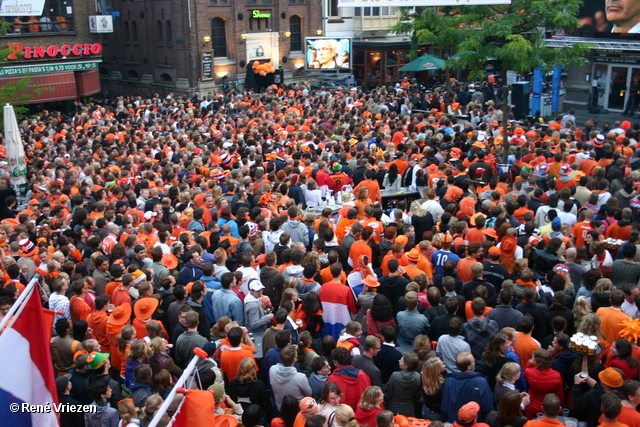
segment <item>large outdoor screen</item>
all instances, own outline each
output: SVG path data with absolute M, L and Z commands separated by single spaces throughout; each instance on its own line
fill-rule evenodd
M 325 69 L 330 70 L 351 69 L 351 39 L 345 38 L 315 37 L 317 38 L 307 38 L 305 50 L 306 64 L 306 69 Z
M 638 36 L 640 32 L 640 1 L 636 0 L 586 0 L 580 9 L 579 16 L 582 26 L 577 30 L 578 35 L 615 38 L 620 37 L 629 37 Z

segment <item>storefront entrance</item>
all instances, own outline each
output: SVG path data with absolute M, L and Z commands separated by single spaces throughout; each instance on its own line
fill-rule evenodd
M 629 91 L 634 77 L 640 80 L 640 66 L 617 64 L 610 64 L 596 63 L 594 66 L 594 73 L 593 77 L 597 83 L 595 87 L 597 88 L 596 95 L 596 105 L 602 109 L 607 109 L 613 111 L 623 111 L 629 98 Z

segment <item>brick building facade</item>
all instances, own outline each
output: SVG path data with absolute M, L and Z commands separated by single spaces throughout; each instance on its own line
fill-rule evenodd
M 12 49 L 7 62 L 0 71 L 0 86 L 20 79 L 29 74 L 33 86 L 47 89 L 27 102 L 36 103 L 70 100 L 100 92 L 100 83 L 98 67 L 103 55 L 102 35 L 89 33 L 89 15 L 97 15 L 95 2 L 71 0 L 46 0 L 42 16 L 33 17 L 26 16 L 4 17 L 9 26 L 0 36 L 3 49 Z
M 316 35 L 322 24 L 322 8 L 319 0 L 160 0 L 150 1 L 108 0 L 106 6 L 108 13 L 114 14 L 115 32 L 106 36 L 104 56 L 105 60 L 100 69 L 103 85 L 115 93 L 137 93 L 146 94 L 174 92 L 182 94 L 205 93 L 212 88 L 220 86 L 226 81 L 244 83 L 247 64 L 257 60 L 261 62 L 273 61 L 275 69 L 280 66 L 285 70 L 294 71 L 304 65 L 303 45 L 305 37 Z

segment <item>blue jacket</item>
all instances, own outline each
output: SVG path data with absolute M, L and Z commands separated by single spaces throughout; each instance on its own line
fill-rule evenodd
M 200 280 L 203 275 L 202 269 L 199 265 L 188 262 L 184 266 L 180 271 L 178 276 L 177 283 L 184 286 L 189 283 L 198 280 Z
M 477 372 L 452 372 L 443 385 L 442 394 L 442 413 L 447 417 L 447 421 L 452 423 L 458 421 L 458 410 L 465 404 L 471 401 L 475 401 L 479 404 L 481 409 L 478 415 L 478 422 L 484 422 L 486 415 L 494 408 L 493 393 L 485 377 Z
M 237 295 L 231 289 L 220 289 L 214 293 L 212 298 L 214 318 L 216 323 L 220 317 L 227 316 L 233 320 L 237 321 L 240 326 L 244 326 L 244 313 L 242 303 Z
M 202 302 L 208 319 L 211 324 L 215 323 L 215 318 L 213 310 L 213 295 L 215 291 L 221 289 L 221 283 L 219 279 L 215 277 L 205 276 L 203 275 L 200 279 L 205 285 L 207 289 L 207 294 L 204 298 Z
M 231 231 L 231 235 L 232 237 L 240 239 L 239 231 L 238 228 L 238 224 L 233 220 L 228 220 L 223 218 L 219 218 L 217 222 L 219 226 L 221 229 L 223 225 L 228 223 L 230 225 Z
M 413 345 L 413 341 L 417 335 L 424 334 L 428 334 L 430 325 L 427 318 L 417 310 L 404 310 L 397 313 L 396 318 L 398 329 L 398 345 L 402 346 L 405 345 Z

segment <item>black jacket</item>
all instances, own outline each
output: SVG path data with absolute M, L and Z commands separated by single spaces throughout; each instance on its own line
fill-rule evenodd
M 377 292 L 387 297 L 391 302 L 395 318 L 395 316 L 399 310 L 397 306 L 397 302 L 400 297 L 404 295 L 405 286 L 411 281 L 401 276 L 382 276 L 379 280 L 380 285 Z
M 264 287 L 265 287 L 264 294 L 269 297 L 274 307 L 278 307 L 280 304 L 280 300 L 282 295 L 284 280 L 283 276 L 274 268 L 263 267 L 260 271 L 260 280 Z
M 553 267 L 561 262 L 558 257 L 547 249 L 542 250 L 536 249 L 531 252 L 529 260 L 529 265 L 532 269 L 534 274 L 534 278 L 544 282 L 546 279 L 547 272 L 553 269 Z
M 266 385 L 260 380 L 241 384 L 237 376 L 230 383 L 228 390 L 229 397 L 235 402 L 241 404 L 245 411 L 250 405 L 255 404 L 260 406 L 264 409 L 266 419 L 269 423 L 273 417 L 273 411 Z

